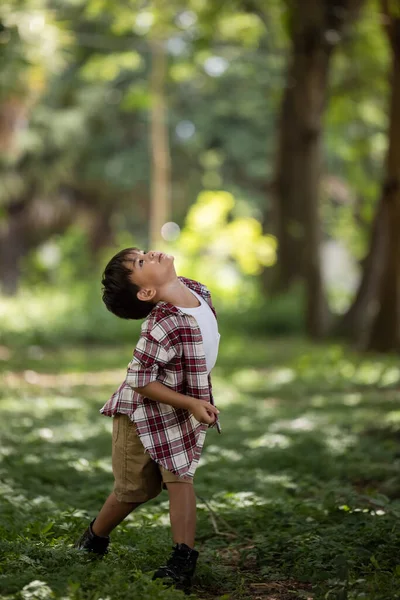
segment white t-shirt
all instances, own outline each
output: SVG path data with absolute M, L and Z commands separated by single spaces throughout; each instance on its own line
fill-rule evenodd
M 216 363 L 218 352 L 220 336 L 218 329 L 217 321 L 208 303 L 198 294 L 192 290 L 189 291 L 199 300 L 200 306 L 193 308 L 189 308 L 177 307 L 183 312 L 194 317 L 198 324 L 203 340 L 203 344 L 206 360 L 207 370 L 209 374 Z

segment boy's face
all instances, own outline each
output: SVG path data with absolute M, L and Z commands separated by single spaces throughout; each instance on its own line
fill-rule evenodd
M 131 271 L 130 278 L 131 282 L 135 284 L 142 289 L 146 290 L 153 289 L 157 291 L 158 289 L 176 277 L 174 265 L 174 257 L 165 253 L 154 251 L 145 252 L 138 250 L 132 252 L 126 259 L 126 264 Z

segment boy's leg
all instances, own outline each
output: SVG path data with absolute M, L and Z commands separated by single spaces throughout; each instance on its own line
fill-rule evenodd
M 118 525 L 134 510 L 144 502 L 137 503 L 131 502 L 122 502 L 118 500 L 114 492 L 112 492 L 105 502 L 103 506 L 92 525 L 92 530 L 95 535 L 105 537 L 109 535 L 114 528 Z
M 134 424 L 127 415 L 117 414 L 113 420 L 113 437 L 112 458 L 113 472 L 115 480 L 114 490 L 107 499 L 95 520 L 92 526 L 93 534 L 105 537 L 134 510 L 139 506 L 159 494 L 162 489 L 158 467 L 145 452 Z
M 170 481 L 163 479 L 168 490 L 170 502 L 170 518 L 173 538 L 175 545 L 172 554 L 165 565 L 160 567 L 154 574 L 153 579 L 163 579 L 165 583 L 175 585 L 177 589 L 189 591 L 199 555 L 197 551 L 193 549 L 195 539 L 196 519 L 196 499 L 193 484 L 181 481 Z
M 186 544 L 190 548 L 194 548 L 196 525 L 196 497 L 192 483 L 176 482 L 166 482 L 169 495 L 170 507 L 170 518 L 173 540 L 175 544 Z
M 117 414 L 113 420 L 113 435 L 112 458 L 113 472 L 115 481 L 114 490 L 108 497 L 95 520 L 89 526 L 75 546 L 80 549 L 88 550 L 102 554 L 106 552 L 109 541 L 109 533 L 133 511 L 139 506 L 159 494 L 162 488 L 161 477 L 157 466 L 144 449 L 136 432 L 136 428 L 128 416 Z
M 107 499 L 97 517 L 89 525 L 81 537 L 75 544 L 75 548 L 102 556 L 108 552 L 109 541 L 109 535 L 114 528 L 125 519 L 128 514 L 143 503 L 125 502 L 118 501 L 114 491 Z

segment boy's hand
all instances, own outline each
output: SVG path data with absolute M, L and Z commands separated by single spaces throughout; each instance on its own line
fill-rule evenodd
M 154 381 L 143 387 L 132 387 L 139 394 L 154 401 L 163 403 L 178 409 L 182 409 L 190 411 L 197 420 L 201 423 L 212 425 L 217 421 L 217 417 L 219 413 L 218 409 L 210 403 L 204 400 L 200 400 L 196 398 L 182 394 L 176 392 L 158 381 Z M 220 428 L 217 424 L 218 431 L 220 432 Z
M 195 399 L 193 399 L 193 403 L 189 409 L 195 418 L 201 423 L 212 425 L 217 419 L 219 411 L 216 407 L 206 401 Z

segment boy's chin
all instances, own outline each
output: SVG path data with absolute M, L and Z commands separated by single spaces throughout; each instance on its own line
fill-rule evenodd
M 166 255 L 165 259 L 166 265 L 167 266 L 175 273 L 175 264 L 174 266 L 175 257 L 172 255 Z

